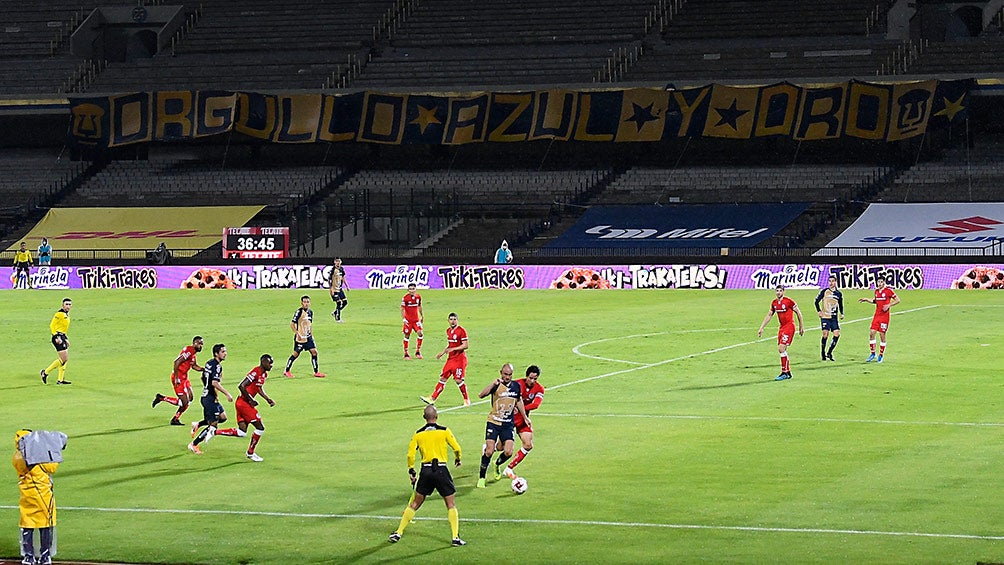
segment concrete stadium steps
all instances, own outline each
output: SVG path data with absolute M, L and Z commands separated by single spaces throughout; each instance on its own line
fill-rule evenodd
M 709 42 L 674 42 L 669 45 L 659 45 L 646 51 L 626 73 L 623 81 L 658 81 L 767 80 L 778 81 L 795 78 L 832 77 L 869 79 L 878 75 L 883 64 L 887 63 L 901 42 L 866 38 L 843 37 L 832 40 L 785 40 L 781 39 Z
M 871 29 L 880 29 L 891 3 L 887 0 L 817 0 L 810 2 L 799 0 L 687 0 L 682 10 L 667 28 L 664 35 L 669 39 L 679 40 L 690 39 L 724 39 L 750 37 L 819 37 L 839 35 L 865 35 L 870 28 L 866 22 L 878 6 L 878 26 Z

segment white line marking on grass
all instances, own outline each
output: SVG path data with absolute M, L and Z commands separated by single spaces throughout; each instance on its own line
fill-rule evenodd
M 565 526 L 593 526 L 614 527 L 707 530 L 776 533 L 797 533 L 913 537 L 982 540 L 993 541 L 1004 540 L 1004 535 L 991 535 L 894 531 L 818 528 L 773 527 L 656 523 L 577 520 L 518 519 L 481 518 L 464 516 L 465 523 L 541 524 Z M 116 513 L 203 515 L 254 516 L 289 518 L 354 519 L 400 521 L 400 516 L 353 514 L 304 513 L 226 510 L 127 508 L 110 508 L 65 506 L 59 508 L 63 511 L 72 511 Z M 441 522 L 447 519 L 436 517 L 416 517 L 416 520 Z M 1 509 L 15 509 L 19 506 L 2 505 Z
M 713 328 L 707 329 L 670 331 L 640 334 L 607 338 L 586 342 L 573 347 L 572 352 L 578 356 L 599 360 L 638 365 L 649 365 L 646 363 L 627 360 L 615 359 L 591 355 L 581 352 L 581 348 L 600 343 L 645 337 L 673 334 L 700 333 L 749 330 L 746 328 Z
M 539 415 L 550 417 L 589 418 L 627 418 L 650 419 L 689 420 L 760 421 L 775 422 L 834 423 L 899 425 L 928 426 L 981 427 L 1004 427 L 1004 423 L 996 422 L 958 422 L 936 421 L 914 421 L 892 420 L 793 417 L 722 416 L 706 415 L 656 415 L 634 414 L 591 414 L 534 412 Z
M 632 368 L 608 373 L 557 385 L 550 385 L 547 389 L 556 389 L 593 380 L 659 366 L 678 361 L 720 352 L 739 347 L 773 340 L 777 337 L 766 337 L 721 347 L 651 363 L 642 363 L 634 361 L 601 358 L 581 353 L 580 348 L 597 343 L 614 340 L 665 334 L 670 332 L 660 332 L 662 333 L 638 334 L 614 338 L 607 338 L 584 343 L 574 347 L 572 351 L 577 355 L 589 358 L 633 364 L 638 366 Z M 939 305 L 930 305 L 921 307 L 895 312 L 892 315 L 899 315 L 939 307 Z M 865 317 L 844 322 L 845 325 L 871 320 L 871 317 Z M 806 331 L 820 331 L 821 328 L 815 327 Z
M 644 363 L 626 360 L 606 359 L 584 354 L 578 351 L 583 346 L 608 341 L 633 337 L 642 337 L 667 334 L 672 332 L 659 332 L 646 334 L 635 334 L 631 336 L 608 338 L 584 343 L 574 347 L 572 351 L 577 355 L 584 357 L 633 364 L 637 366 L 564 383 L 546 386 L 548 390 L 554 390 L 595 380 L 652 368 L 683 360 L 716 353 L 744 346 L 775 340 L 776 337 L 759 338 L 754 340 L 734 344 L 651 363 Z M 941 305 L 930 305 L 921 307 L 894 312 L 893 315 L 899 315 L 938 307 Z M 871 317 L 865 317 L 844 322 L 844 325 L 871 320 Z M 450 412 L 464 408 L 461 404 L 453 407 L 441 409 L 440 412 Z M 480 405 L 488 402 L 488 400 L 473 401 L 472 405 Z M 809 329 L 808 331 L 820 331 L 818 327 Z

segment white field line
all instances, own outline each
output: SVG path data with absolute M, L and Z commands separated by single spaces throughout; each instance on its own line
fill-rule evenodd
M 990 535 L 947 533 L 845 529 L 744 526 L 604 521 L 578 520 L 516 519 L 480 518 L 464 515 L 464 523 L 540 524 L 566 526 L 591 526 L 633 528 L 704 530 L 779 533 L 798 533 L 935 538 L 995 541 L 1004 540 L 1004 535 Z M 254 516 L 289 518 L 380 520 L 396 522 L 400 521 L 400 516 L 353 514 L 304 513 L 224 510 L 78 507 L 70 506 L 61 506 L 60 511 L 71 511 L 113 513 L 197 515 Z M 415 517 L 416 521 L 430 521 L 443 522 L 446 518 L 428 517 Z M 0 509 L 17 509 L 19 506 L 1 505 Z
M 790 417 L 723 416 L 703 415 L 656 415 L 634 414 L 587 414 L 565 413 L 551 413 L 535 411 L 533 415 L 539 415 L 551 418 L 622 418 L 684 420 L 756 421 L 784 422 L 823 423 L 836 423 L 882 425 L 942 426 L 967 427 L 984 427 L 991 428 L 1004 427 L 1004 423 L 996 422 L 958 422 L 936 421 L 914 421 L 892 420 L 828 418 Z
M 643 337 L 668 334 L 673 332 L 656 332 L 658 333 L 639 334 L 614 338 L 606 338 L 581 344 L 573 348 L 573 353 L 580 356 L 601 360 L 632 364 L 636 366 L 559 384 L 546 386 L 548 390 L 554 390 L 591 381 L 647 369 L 701 356 L 708 355 L 736 348 L 763 342 L 776 340 L 776 336 L 769 337 L 738 343 L 650 363 L 643 363 L 627 360 L 608 359 L 586 355 L 578 350 L 585 346 L 601 342 L 636 337 Z M 939 307 L 939 305 L 931 305 L 922 307 L 894 312 L 893 315 L 900 315 Z M 871 316 L 843 322 L 844 325 L 865 321 L 871 321 Z M 464 408 L 463 405 L 440 409 L 440 412 L 451 412 Z M 488 400 L 482 400 L 471 403 L 475 405 L 486 404 Z M 809 331 L 820 330 L 819 326 L 808 330 Z M 711 331 L 725 331 L 728 329 L 716 329 Z

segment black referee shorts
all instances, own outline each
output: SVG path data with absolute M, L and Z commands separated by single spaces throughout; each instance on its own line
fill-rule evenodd
M 416 485 L 416 492 L 424 496 L 430 496 L 435 489 L 443 498 L 455 494 L 456 490 L 452 477 L 447 467 L 440 463 L 432 464 L 423 462 Z

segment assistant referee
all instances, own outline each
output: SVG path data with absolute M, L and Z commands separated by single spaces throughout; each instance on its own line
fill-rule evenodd
M 446 464 L 448 448 L 454 452 L 454 465 L 458 468 L 461 464 L 461 449 L 453 433 L 446 427 L 437 424 L 438 412 L 434 405 L 427 405 L 424 410 L 425 425 L 412 435 L 407 454 L 408 473 L 415 490 L 412 500 L 405 509 L 399 527 L 388 537 L 391 544 L 399 541 L 405 528 L 413 519 L 427 497 L 435 490 L 442 496 L 448 511 L 448 519 L 451 529 L 453 546 L 462 546 L 467 543 L 459 537 L 459 518 L 454 499 L 456 491 L 452 477 Z M 421 469 L 418 474 L 414 468 L 416 448 L 421 456 Z

